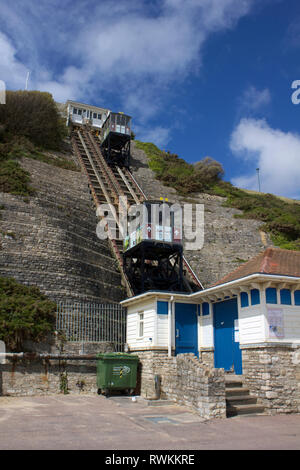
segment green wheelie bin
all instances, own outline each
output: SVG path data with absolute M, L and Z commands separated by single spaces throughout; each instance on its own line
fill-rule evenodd
M 102 393 L 106 396 L 108 396 L 112 390 L 117 391 L 123 391 L 132 394 L 136 388 L 137 378 L 137 369 L 139 358 L 139 356 L 125 353 L 102 353 L 97 355 L 97 382 L 98 394 Z

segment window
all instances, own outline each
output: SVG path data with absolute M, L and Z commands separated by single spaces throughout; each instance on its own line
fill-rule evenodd
M 249 302 L 248 293 L 246 292 L 241 292 L 240 296 L 241 300 L 241 305 L 242 309 L 243 307 L 247 307 L 249 306 Z
M 266 291 L 266 302 L 270 304 L 277 304 L 277 293 L 276 288 L 267 288 Z
M 144 336 L 144 313 L 138 313 L 138 337 L 140 337 L 140 338 Z
M 82 115 L 82 110 L 80 109 L 78 109 L 78 115 Z
M 252 289 L 251 292 L 251 305 L 255 305 L 260 304 L 260 293 L 258 289 Z
M 300 290 L 296 290 L 294 294 L 295 304 L 296 306 L 300 306 Z
M 102 118 L 101 114 L 98 114 L 98 119 L 101 120 L 101 116 Z
M 97 119 L 97 113 L 93 113 L 93 119 Z
M 77 110 L 78 112 L 77 108 L 73 108 L 73 114 L 77 114 Z
M 288 289 L 281 289 L 280 292 L 280 300 L 281 304 L 286 305 L 290 305 L 292 304 L 291 299 L 291 291 Z
M 157 301 L 157 314 L 161 314 L 168 315 L 168 302 L 166 301 Z
M 209 315 L 210 311 L 209 308 L 209 304 L 208 302 L 204 302 L 202 305 L 202 312 L 203 316 Z

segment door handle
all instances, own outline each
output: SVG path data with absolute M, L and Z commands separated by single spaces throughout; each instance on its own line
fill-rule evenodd
M 176 338 L 179 338 L 179 329 L 176 329 Z

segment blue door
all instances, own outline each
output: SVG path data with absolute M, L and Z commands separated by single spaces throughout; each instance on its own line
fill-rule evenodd
M 197 314 L 197 305 L 191 304 L 175 303 L 175 354 L 192 353 L 198 356 L 198 337 Z
M 239 345 L 238 330 L 237 322 L 238 318 L 238 314 L 237 299 L 232 299 L 230 300 L 221 302 L 214 304 L 214 350 L 215 368 L 224 368 L 226 372 L 232 370 L 238 375 L 242 374 L 242 357 Z

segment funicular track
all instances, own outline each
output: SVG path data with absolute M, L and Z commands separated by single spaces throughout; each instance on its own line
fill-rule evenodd
M 128 297 L 134 295 L 134 291 L 123 269 L 123 259 L 122 255 L 123 245 L 123 237 L 120 229 L 119 222 L 120 211 L 127 209 L 132 205 L 139 204 L 148 199 L 138 184 L 130 171 L 125 167 L 113 166 L 109 166 L 105 160 L 102 154 L 97 136 L 92 133 L 91 130 L 84 126 L 74 126 L 72 132 L 72 143 L 74 152 L 78 159 L 88 179 L 90 191 L 97 209 L 104 204 L 108 204 L 114 217 L 117 228 L 116 234 L 111 233 L 109 223 L 105 226 L 108 232 L 108 239 L 110 246 L 118 265 Z M 185 258 L 183 256 L 183 262 L 185 273 L 185 285 L 188 291 L 192 292 L 191 282 L 199 290 L 204 288 L 201 283 Z M 124 206 L 126 200 L 127 202 L 127 207 Z M 98 214 L 101 219 L 103 215 Z

